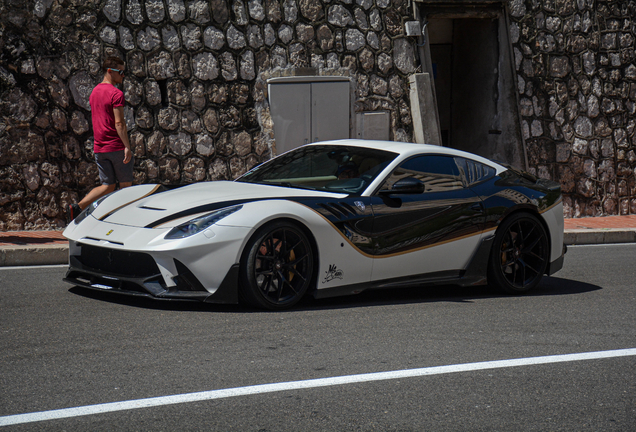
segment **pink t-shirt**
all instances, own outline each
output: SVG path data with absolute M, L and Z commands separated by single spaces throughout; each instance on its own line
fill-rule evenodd
M 90 96 L 89 100 L 91 108 L 94 139 L 94 153 L 101 153 L 125 150 L 124 144 L 119 136 L 115 127 L 114 107 L 121 107 L 125 105 L 125 100 L 123 92 L 112 85 L 107 83 L 99 83 L 93 90 Z

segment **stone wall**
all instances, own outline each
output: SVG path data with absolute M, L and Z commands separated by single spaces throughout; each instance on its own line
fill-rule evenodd
M 128 70 L 123 87 L 128 104 L 125 112 L 135 155 L 135 183 L 186 183 L 206 180 L 233 179 L 276 152 L 266 93 L 266 79 L 310 71 L 319 75 L 350 76 L 355 86 L 355 112 L 384 110 L 391 112 L 391 139 L 409 141 L 413 138 L 407 83 L 418 64 L 412 39 L 403 36 L 403 22 L 412 19 L 408 0 L 5 0 L 0 3 L 0 230 L 55 228 L 65 226 L 63 208 L 99 183 L 93 158 L 91 122 L 88 97 L 94 85 L 102 79 L 100 64 L 105 55 L 118 55 L 126 60 Z M 573 217 L 636 213 L 636 3 L 632 0 L 509 0 L 508 7 L 515 68 L 517 72 L 520 116 L 530 171 L 562 182 L 566 216 Z
M 274 154 L 273 128 L 265 93 L 266 79 L 310 70 L 317 74 L 350 76 L 355 84 L 355 111 L 389 111 L 391 115 L 391 139 L 407 141 L 413 139 L 407 87 L 408 75 L 414 72 L 416 63 L 413 41 L 404 37 L 402 20 L 409 14 L 406 0 L 247 0 L 3 0 L 0 9 L 0 230 L 41 229 L 65 226 L 63 210 L 68 203 L 77 201 L 99 182 L 93 159 L 91 117 L 87 99 L 94 85 L 102 80 L 101 61 L 110 54 L 126 59 L 127 71 L 123 86 L 127 102 L 125 114 L 135 158 L 135 183 L 181 183 L 234 178 Z
M 560 181 L 564 191 L 565 216 L 570 217 L 628 214 L 636 214 L 636 46 L 636 2 L 624 0 L 613 1 L 597 0 L 513 0 L 510 4 L 511 34 L 518 81 L 522 126 L 530 169 L 540 176 Z

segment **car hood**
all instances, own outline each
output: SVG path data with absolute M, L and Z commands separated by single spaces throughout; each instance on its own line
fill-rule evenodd
M 257 200 L 296 198 L 342 197 L 346 195 L 320 191 L 316 191 L 285 187 L 226 181 L 214 181 L 194 184 L 173 189 L 161 191 L 159 187 L 152 185 L 145 185 L 123 189 L 107 197 L 97 208 L 93 213 L 93 217 L 111 223 L 130 226 L 154 228 L 158 226 L 168 228 L 181 224 L 197 216 L 222 208 Z

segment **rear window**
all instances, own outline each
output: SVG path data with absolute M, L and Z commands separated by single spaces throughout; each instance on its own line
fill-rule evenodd
M 496 175 L 496 170 L 490 166 L 468 159 L 457 157 L 455 159 L 469 186 L 482 182 L 491 178 Z

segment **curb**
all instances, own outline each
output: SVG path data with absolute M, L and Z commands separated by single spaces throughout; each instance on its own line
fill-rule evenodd
M 68 244 L 55 244 L 36 246 L 31 245 L 6 247 L 0 249 L 0 266 L 24 266 L 47 265 L 68 264 Z
M 626 228 L 607 228 L 603 229 L 596 229 L 592 230 L 588 229 L 573 229 L 565 231 L 564 236 L 564 244 L 569 245 L 611 244 L 614 243 L 631 243 L 636 242 L 636 228 L 624 229 Z

